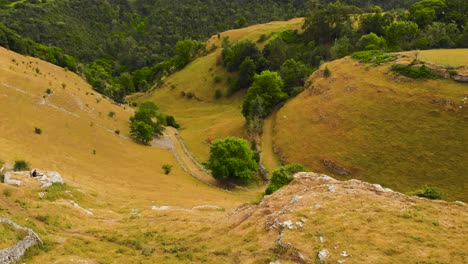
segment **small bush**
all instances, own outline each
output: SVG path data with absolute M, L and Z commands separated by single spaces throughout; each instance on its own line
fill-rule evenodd
M 39 135 L 42 134 L 42 130 L 39 128 L 35 127 L 34 132 Z
M 120 134 L 120 130 L 115 130 L 115 132 L 114 130 L 115 134 L 119 135 Z
M 443 193 L 439 190 L 435 188 L 428 186 L 424 186 L 422 190 L 417 191 L 415 194 L 419 197 L 423 197 L 434 200 L 438 200 L 442 199 L 443 195 Z
M 356 59 L 361 62 L 368 63 L 372 63 L 375 65 L 379 65 L 386 62 L 394 60 L 395 57 L 390 55 L 386 54 L 380 50 L 365 50 L 367 51 L 362 51 L 356 52 L 351 55 L 352 58 Z
M 46 199 L 50 201 L 54 201 L 58 199 L 70 196 L 69 192 L 70 193 L 72 192 L 72 188 L 71 187 L 64 183 L 60 183 L 54 182 L 56 183 L 52 183 L 52 185 L 46 189 L 46 193 L 45 198 Z M 73 195 L 74 199 L 79 199 L 81 194 L 75 191 L 74 190 Z
M 257 39 L 257 43 L 261 43 L 267 40 L 268 38 L 266 34 L 262 34 L 258 40 Z
M 189 91 L 186 95 L 188 99 L 192 99 L 195 95 L 193 92 Z
M 221 83 L 222 82 L 222 78 L 219 76 L 215 76 L 213 81 L 215 82 L 213 83 Z
M 168 175 L 171 171 L 173 166 L 168 164 L 164 164 L 162 167 L 162 170 L 163 168 L 165 174 Z
M 137 107 L 138 103 L 137 105 L 137 102 L 131 102 L 131 106 L 133 107 Z
M 12 194 L 12 190 L 10 189 L 4 189 L 3 191 L 3 195 L 6 197 L 10 197 Z
M 268 186 L 265 191 L 266 196 L 267 195 L 271 194 L 279 189 L 283 186 L 288 184 L 293 178 L 292 178 L 295 173 L 299 172 L 308 171 L 306 168 L 301 165 L 297 164 L 290 164 L 281 167 L 273 172 L 270 182 Z
M 180 126 L 176 121 L 174 117 L 170 115 L 169 115 L 165 117 L 166 121 L 166 125 L 169 126 L 173 127 L 177 129 L 181 127 Z
M 16 160 L 14 164 L 14 166 L 13 170 L 16 171 L 23 171 L 30 170 L 30 164 L 24 160 Z
M 46 93 L 50 95 L 51 93 L 52 95 L 52 90 L 49 88 L 47 88 L 46 91 Z
M 323 70 L 323 75 L 326 79 L 327 78 L 331 75 L 331 72 L 328 67 L 325 67 L 324 72 Z
M 408 77 L 416 79 L 433 79 L 438 77 L 438 76 L 425 66 L 423 65 L 420 67 L 415 67 L 408 65 L 403 65 L 396 64 L 392 65 L 391 70 L 392 71 L 405 76 Z
M 223 95 L 221 90 L 217 89 L 215 92 L 215 96 L 214 94 L 215 99 L 218 99 L 222 97 L 222 95 Z
M 115 112 L 114 111 L 110 111 L 108 114 L 108 117 L 113 118 L 115 116 Z
M 62 88 L 65 89 L 66 87 L 66 83 L 62 83 Z

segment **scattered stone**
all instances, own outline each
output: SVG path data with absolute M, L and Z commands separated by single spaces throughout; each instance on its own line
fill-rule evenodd
M 333 173 L 337 174 L 341 176 L 346 176 L 351 174 L 351 171 L 343 166 L 336 163 L 332 161 L 327 159 L 323 159 L 322 162 L 329 171 Z
M 337 262 L 338 264 L 342 264 L 345 263 L 345 260 L 338 260 Z
M 71 203 L 73 207 L 80 209 L 86 213 L 86 214 L 90 215 L 94 215 L 91 211 L 82 207 L 74 201 L 72 200 L 68 201 Z
M 317 257 L 320 263 L 324 263 L 326 259 L 327 259 L 329 255 L 329 251 L 325 249 L 321 250 L 317 255 Z
M 268 263 L 271 264 L 281 264 L 280 260 L 276 260 L 276 261 Z
M 225 209 L 221 207 L 212 205 L 198 205 L 200 206 L 195 206 L 191 209 L 193 210 L 210 211 L 224 211 Z
M 169 210 L 173 208 L 170 206 L 151 206 L 151 209 L 154 210 L 160 211 L 165 210 Z
M 329 192 L 333 193 L 337 190 L 335 190 L 335 186 L 330 184 L 331 185 L 327 185 Z
M 342 257 L 348 257 L 349 256 L 347 252 L 346 251 L 342 251 L 341 254 Z
M 42 198 L 40 199 L 44 198 L 45 194 L 44 192 L 39 192 L 38 194 L 39 198 Z
M 324 243 L 325 242 L 325 238 L 322 236 L 320 236 L 319 239 L 321 243 Z
M 290 202 L 289 202 L 290 204 L 298 202 L 303 198 L 303 196 L 297 195 L 296 194 Z

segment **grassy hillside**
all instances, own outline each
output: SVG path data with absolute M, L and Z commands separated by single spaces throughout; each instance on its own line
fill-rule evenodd
M 9 168 L 15 159 L 24 159 L 40 170 L 55 170 L 61 173 L 67 183 L 42 190 L 38 181 L 27 176 L 16 176 L 24 182 L 20 188 L 0 183 L 0 215 L 33 229 L 45 243 L 31 249 L 20 262 L 31 263 L 265 263 L 278 260 L 282 263 L 315 263 L 322 248 L 330 251 L 327 260 L 366 263 L 401 261 L 411 258 L 421 262 L 465 263 L 467 258 L 463 248 L 450 245 L 462 245 L 466 228 L 466 205 L 461 203 L 436 202 L 389 192 L 367 184 L 355 182 L 338 182 L 316 174 L 305 175 L 258 204 L 242 204 L 259 196 L 256 190 L 228 192 L 208 186 L 192 178 L 180 168 L 171 153 L 155 144 L 151 147 L 139 145 L 127 139 L 128 118 L 133 110 L 115 105 L 95 94 L 78 76 L 50 64 L 1 49 L 0 54 L 0 159 L 7 162 Z M 212 113 L 206 122 L 202 116 L 197 124 L 211 124 L 214 133 L 227 133 L 222 130 L 230 124 L 229 120 L 216 127 L 216 121 L 228 116 L 229 103 L 239 99 L 241 95 L 215 102 L 181 99 L 175 99 L 188 122 L 190 113 Z M 0 249 L 21 238 L 22 234 L 0 226 Z M 167 110 L 176 93 L 166 86 L 158 96 L 166 99 L 161 106 Z M 175 165 L 169 175 L 163 175 L 162 164 Z M 34 127 L 41 128 L 42 134 L 34 133 Z M 187 126 L 186 130 L 198 131 L 193 127 Z M 120 129 L 120 136 L 114 133 L 114 129 Z M 43 101 L 48 89 L 53 90 Z
M 243 136 L 245 120 L 241 113 L 241 108 L 243 92 L 228 97 L 224 96 L 219 99 L 215 99 L 215 90 L 220 90 L 223 95 L 227 95 L 228 87 L 227 81 L 230 75 L 223 66 L 216 63 L 221 53 L 221 42 L 223 37 L 228 37 L 232 42 L 247 38 L 256 42 L 263 34 L 267 35 L 290 29 L 300 29 L 304 19 L 299 18 L 286 21 L 272 22 L 240 29 L 227 31 L 220 34 L 220 38 L 216 35 L 212 36 L 206 45 L 210 48 L 213 44 L 218 47 L 215 51 L 206 56 L 197 59 L 180 71 L 168 77 L 163 86 L 154 90 L 148 94 L 133 96 L 129 99 L 141 101 L 147 99 L 154 101 L 164 113 L 174 115 L 178 121 L 182 125 L 181 134 L 190 151 L 194 153 L 196 158 L 201 161 L 207 160 L 209 152 L 209 142 L 230 135 Z M 186 94 L 191 93 L 195 96 L 191 100 L 186 96 L 181 96 L 182 91 Z
M 359 63 L 347 57 L 324 65 L 331 70 L 331 76 L 327 78 L 323 77 L 323 71 L 316 72 L 310 79 L 310 86 L 301 94 L 286 104 L 277 114 L 274 138 L 275 144 L 285 161 L 302 163 L 314 171 L 332 173 L 349 174 L 340 178 L 356 178 L 381 184 L 400 191 L 411 192 L 425 185 L 433 186 L 442 190 L 448 199 L 466 200 L 466 184 L 467 180 L 466 157 L 468 135 L 467 116 L 464 103 L 467 95 L 466 85 L 443 79 L 418 81 L 402 77 L 397 77 L 389 73 L 390 63 L 377 67 Z M 459 57 L 466 57 L 466 50 L 453 50 L 455 61 Z M 438 54 L 439 51 L 428 51 L 420 54 Z M 439 57 L 443 57 L 449 51 L 441 51 Z

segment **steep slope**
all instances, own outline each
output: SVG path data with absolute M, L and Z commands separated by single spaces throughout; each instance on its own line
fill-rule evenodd
M 228 37 L 233 42 L 245 39 L 258 40 L 262 34 L 268 35 L 290 29 L 300 29 L 303 23 L 302 17 L 286 21 L 279 21 L 223 32 L 220 36 L 214 35 L 208 40 L 207 47 L 216 45 L 217 49 L 206 56 L 197 59 L 178 72 L 165 79 L 163 86 L 153 90 L 149 93 L 132 96 L 127 99 L 139 101 L 149 99 L 155 102 L 164 113 L 174 115 L 182 126 L 181 135 L 190 151 L 194 153 L 195 158 L 200 161 L 208 160 L 209 144 L 213 140 L 231 135 L 243 136 L 245 120 L 241 113 L 241 108 L 243 92 L 238 93 L 230 97 L 215 98 L 215 93 L 218 89 L 224 96 L 228 92 L 228 79 L 231 74 L 226 71 L 224 67 L 217 62 L 221 53 L 221 42 L 224 37 Z M 194 96 L 190 100 L 188 96 L 182 96 L 190 93 Z
M 443 190 L 446 198 L 466 200 L 467 177 L 466 158 L 468 136 L 467 116 L 465 104 L 467 93 L 467 85 L 444 79 L 430 80 L 415 80 L 403 77 L 398 77 L 389 72 L 390 63 L 377 67 L 359 63 L 349 57 L 326 64 L 332 75 L 326 79 L 321 71 L 314 73 L 309 80 L 310 84 L 304 92 L 287 103 L 278 113 L 276 118 L 274 140 L 276 148 L 284 161 L 301 163 L 314 171 L 332 173 L 344 179 L 355 178 L 381 184 L 400 191 L 412 192 L 426 184 Z M 466 57 L 466 50 L 453 50 L 460 57 Z

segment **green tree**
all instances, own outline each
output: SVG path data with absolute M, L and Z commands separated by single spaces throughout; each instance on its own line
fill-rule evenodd
M 263 51 L 263 55 L 267 61 L 268 63 L 268 69 L 272 70 L 276 70 L 280 68 L 280 67 L 284 62 L 284 61 L 290 57 L 290 55 L 288 51 L 288 47 L 286 43 L 282 38 L 278 37 L 269 42 L 264 48 Z
M 251 179 L 257 169 L 257 163 L 254 158 L 254 152 L 251 150 L 247 141 L 243 139 L 235 137 L 228 137 L 226 138 L 217 140 L 213 142 L 210 148 L 210 156 L 209 160 L 206 164 L 206 168 L 210 169 L 214 178 L 221 181 L 234 181 L 244 183 Z
M 422 35 L 428 40 L 428 44 L 430 48 L 450 48 L 456 45 L 457 38 L 460 33 L 458 29 L 456 24 L 452 23 L 447 24 L 440 22 L 435 22 L 429 25 Z
M 144 144 L 148 144 L 153 138 L 153 128 L 151 125 L 147 124 L 144 122 L 136 120 L 137 121 L 132 122 L 130 128 L 130 135 L 137 141 Z
M 336 59 L 341 58 L 349 54 L 352 48 L 351 45 L 350 41 L 348 37 L 345 36 L 335 40 L 335 44 L 331 47 L 330 52 L 332 59 Z
M 258 96 L 261 100 L 262 107 L 264 111 L 260 117 L 264 117 L 269 114 L 272 110 L 274 106 L 287 99 L 288 95 L 283 92 L 284 83 L 280 76 L 277 72 L 272 72 L 268 70 L 254 76 L 254 80 L 252 86 L 248 90 L 243 102 L 242 110 L 243 116 L 247 119 L 251 118 L 254 113 L 252 113 L 252 104 L 257 97 Z
M 441 20 L 447 8 L 446 1 L 444 0 L 423 0 L 412 5 L 409 9 L 410 16 L 418 25 L 422 29 L 431 24 L 435 21 Z
M 385 39 L 372 32 L 366 35 L 362 35 L 357 44 L 357 49 L 360 50 L 377 50 L 381 49 L 385 47 Z
M 236 43 L 232 45 L 223 44 L 224 49 L 222 53 L 224 65 L 226 66 L 229 71 L 235 71 L 239 70 L 240 64 L 244 61 L 246 57 L 249 57 L 255 62 L 259 60 L 261 54 L 258 48 L 254 42 L 250 40 L 244 40 Z
M 390 25 L 386 27 L 386 34 L 385 34 L 388 46 L 394 49 L 407 49 L 411 48 L 413 42 L 416 38 L 419 32 L 419 29 L 417 24 L 413 22 L 409 21 L 397 21 L 399 22 L 394 22 L 390 24 Z
M 255 63 L 248 55 L 241 64 L 239 68 L 239 76 L 238 74 L 240 88 L 246 88 L 250 86 L 253 80 L 254 74 L 255 76 L 256 67 Z
M 290 96 L 294 95 L 296 87 L 303 87 L 306 79 L 310 74 L 311 70 L 305 66 L 302 62 L 298 62 L 293 59 L 287 59 L 280 68 L 279 74 L 284 82 L 285 86 L 284 91 Z

